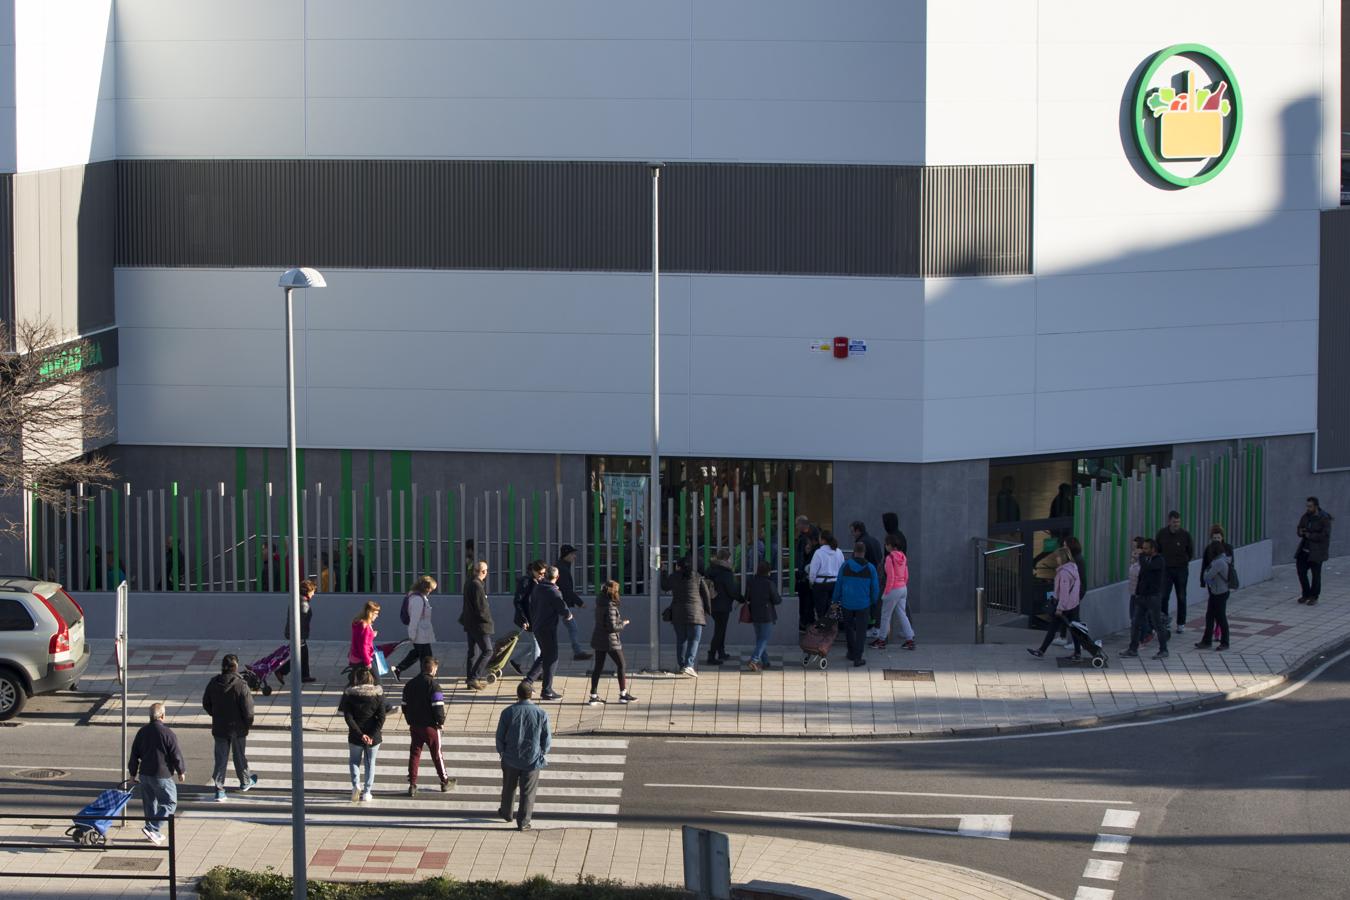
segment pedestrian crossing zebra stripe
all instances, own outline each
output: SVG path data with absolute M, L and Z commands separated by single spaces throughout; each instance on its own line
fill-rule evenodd
M 565 770 L 546 767 L 540 771 L 541 781 L 597 781 L 622 782 L 623 771 Z M 501 780 L 501 768 L 474 768 L 447 766 L 445 770 L 448 776 L 454 778 L 477 778 Z M 342 763 L 316 763 L 305 760 L 305 773 L 349 775 L 349 765 L 344 759 Z M 256 773 L 283 773 L 288 776 L 292 769 L 288 762 L 250 761 L 250 769 Z M 392 761 L 387 764 L 377 761 L 376 770 L 378 775 L 384 771 L 406 773 L 406 757 L 401 757 L 398 765 Z M 432 772 L 431 780 L 434 784 L 434 768 L 425 759 L 422 764 L 422 770 L 430 768 Z M 424 770 L 419 781 L 426 778 Z
M 552 740 L 552 749 L 565 751 L 580 750 L 626 750 L 630 742 L 625 739 L 589 738 L 562 737 Z M 442 732 L 441 746 L 491 747 L 495 749 L 495 738 L 490 736 L 454 735 Z M 336 744 L 345 746 L 349 744 L 346 732 L 307 732 L 302 736 L 305 745 L 323 745 Z M 252 731 L 247 740 L 250 748 L 256 744 L 278 743 L 288 748 L 290 744 L 289 732 L 266 731 Z M 410 740 L 408 730 L 391 728 L 384 729 L 384 744 Z
M 373 812 L 364 814 L 316 812 L 311 814 L 307 809 L 305 818 L 308 825 L 367 827 L 371 826 L 411 829 L 466 829 L 515 830 L 516 825 L 492 816 L 437 817 L 431 818 Z M 223 819 L 261 824 L 288 825 L 292 822 L 291 812 L 243 811 L 236 809 L 213 809 L 191 810 L 190 815 L 195 818 Z M 617 819 L 557 819 L 536 815 L 531 823 L 533 830 L 576 829 L 617 829 Z M 536 814 L 540 807 L 536 804 Z
M 598 755 L 550 753 L 548 757 L 549 765 L 589 765 L 622 766 L 626 760 L 624 755 Z M 449 754 L 449 761 L 500 763 L 500 756 L 494 752 L 455 751 Z M 250 757 L 289 757 L 291 751 L 288 746 L 248 746 L 247 753 Z M 408 748 L 401 743 L 391 745 L 387 739 L 380 747 L 380 760 L 396 753 L 405 760 Z M 327 755 L 346 757 L 348 752 L 344 749 L 329 750 Z M 442 758 L 446 758 L 445 745 L 442 745 Z

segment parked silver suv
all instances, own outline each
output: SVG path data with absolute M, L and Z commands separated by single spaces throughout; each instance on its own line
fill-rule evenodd
M 88 666 L 90 653 L 86 642 L 83 610 L 59 584 L 23 577 L 0 577 L 0 721 L 11 719 L 20 712 L 30 696 L 72 688 Z

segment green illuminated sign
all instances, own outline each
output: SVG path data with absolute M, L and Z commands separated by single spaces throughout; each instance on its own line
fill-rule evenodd
M 1143 160 L 1153 173 L 1171 185 L 1188 187 L 1206 183 L 1216 177 L 1231 160 L 1241 135 L 1244 107 L 1237 81 L 1229 64 L 1212 49 L 1199 44 L 1179 44 L 1164 49 L 1153 57 L 1135 87 L 1133 110 L 1135 140 Z

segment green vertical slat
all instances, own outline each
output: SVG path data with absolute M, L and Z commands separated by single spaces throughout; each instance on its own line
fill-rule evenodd
M 538 491 L 533 491 L 531 499 L 531 509 L 530 542 L 532 558 L 539 558 L 540 511 L 540 496 Z
M 1084 532 L 1084 516 L 1083 503 L 1075 502 L 1073 509 L 1073 533 L 1081 545 L 1086 546 Z
M 1092 545 L 1093 501 L 1096 491 L 1090 487 L 1085 493 L 1086 507 L 1084 514 L 1084 525 L 1083 534 L 1080 539 L 1085 559 L 1091 559 Z
M 592 592 L 598 594 L 601 582 L 600 577 L 601 564 L 599 548 L 601 544 L 601 494 L 597 491 L 592 491 L 592 520 L 591 543 L 592 573 Z
M 1182 515 L 1183 526 L 1194 535 L 1198 532 L 1192 521 L 1187 500 L 1187 469 L 1184 463 L 1176 465 L 1178 476 L 1178 508 Z
M 1267 536 L 1266 515 L 1266 495 L 1264 487 L 1265 475 L 1265 447 L 1262 445 L 1257 448 L 1258 461 L 1257 473 L 1258 477 L 1257 492 L 1259 500 L 1258 534 L 1263 541 Z
M 766 490 L 762 495 L 763 514 L 762 518 L 764 550 L 763 558 L 768 560 L 771 544 L 771 509 L 772 509 L 770 497 Z
M 1223 467 L 1223 497 L 1222 522 L 1225 533 L 1231 532 L 1232 528 L 1231 515 L 1231 478 L 1230 467 L 1231 455 L 1226 454 L 1222 457 Z
M 391 451 L 389 455 L 391 479 L 392 501 L 394 508 L 390 510 L 390 537 L 397 552 L 394 569 L 399 579 L 409 581 L 409 570 L 414 562 L 411 551 L 405 547 L 403 539 L 411 529 L 415 510 L 410 505 L 412 478 L 412 451 Z
M 431 498 L 423 496 L 422 500 L 423 514 L 423 522 L 421 532 L 422 537 L 421 544 L 422 572 L 429 573 L 434 570 L 430 554 L 431 508 Z
M 347 544 L 355 537 L 352 533 L 353 500 L 352 496 L 353 482 L 352 450 L 341 450 L 340 455 L 339 537 L 338 581 L 336 587 L 340 590 L 345 590 L 348 583 L 349 566 L 353 561 L 348 559 Z
M 710 562 L 710 552 L 712 516 L 711 511 L 711 485 L 705 484 L 703 488 L 702 506 L 703 512 L 702 517 L 703 533 L 702 537 L 703 553 L 703 568 L 708 569 Z
M 374 506 L 373 485 L 372 481 L 367 481 L 365 485 L 364 498 L 365 513 L 364 517 L 365 545 L 364 587 L 364 591 L 369 593 L 372 589 L 374 550 Z
M 1152 529 L 1153 515 L 1153 497 L 1151 469 L 1144 472 L 1143 487 L 1144 495 L 1143 528 L 1144 536 L 1151 538 L 1156 534 Z
M 617 566 L 618 582 L 622 587 L 625 583 L 625 566 L 626 562 L 624 525 L 625 519 L 625 503 L 621 497 L 615 499 L 615 529 L 617 533 L 617 551 L 618 555 Z
M 194 554 L 196 574 L 195 586 L 199 591 L 205 583 L 204 572 L 204 541 L 202 519 L 202 491 L 194 489 L 193 496 L 194 522 Z
M 518 572 L 523 568 L 526 561 L 521 561 L 520 567 L 517 566 L 516 549 L 516 538 L 515 531 L 516 523 L 515 498 L 513 486 L 508 484 L 506 505 L 508 566 L 511 572 Z
M 682 487 L 680 491 L 679 500 L 679 543 L 677 551 L 677 556 L 682 558 L 685 554 L 688 548 L 686 531 L 688 519 L 687 506 L 687 490 Z
M 459 554 L 455 527 L 456 523 L 455 512 L 455 494 L 451 489 L 447 494 L 447 533 L 448 537 L 447 546 L 447 570 L 450 583 L 453 587 L 456 583 L 455 579 L 457 570 L 456 559 Z
M 1127 482 L 1122 477 L 1122 500 L 1120 514 L 1120 527 L 1121 545 L 1118 550 L 1119 559 L 1116 578 L 1120 579 L 1125 578 L 1128 572 L 1130 539 L 1129 527 L 1130 511 L 1130 493 Z
M 1156 521 L 1155 530 L 1161 530 L 1165 524 L 1165 516 L 1163 488 L 1163 478 L 1159 476 L 1155 475 L 1154 479 L 1155 499 L 1154 505 Z
M 1199 508 L 1199 495 L 1200 469 L 1197 461 L 1193 455 L 1190 460 L 1191 475 L 1190 480 L 1190 485 L 1191 496 L 1190 501 L 1192 513 L 1195 523 L 1196 533 L 1200 533 L 1204 530 L 1199 520 L 1200 513 Z
M 1110 511 L 1110 542 L 1108 548 L 1108 565 L 1109 579 L 1113 581 L 1118 580 L 1117 575 L 1119 551 L 1119 536 L 1120 480 L 1119 475 L 1113 475 L 1112 480 L 1111 506 Z
M 255 561 L 254 572 L 259 591 L 265 590 L 262 564 L 264 553 L 263 529 L 265 525 L 264 504 L 271 504 L 266 492 L 266 483 L 264 482 L 255 494 L 255 501 L 252 506 L 254 515 L 255 525 L 254 531 L 258 538 L 254 541 L 255 551 Z M 264 471 L 266 468 L 266 455 L 264 450 Z
M 789 491 L 787 495 L 788 508 L 787 517 L 787 522 L 791 524 L 788 530 L 791 542 L 792 551 L 792 565 L 794 570 L 788 581 L 790 586 L 795 579 L 796 554 L 795 556 L 796 534 L 795 492 Z
M 178 590 L 182 587 L 177 584 L 180 567 L 179 555 L 180 551 L 180 541 L 178 506 L 179 486 L 176 481 L 172 483 L 172 497 L 170 511 L 172 545 L 171 552 L 169 578 L 170 590 Z
M 243 507 L 243 491 L 247 483 L 247 452 L 242 448 L 236 448 L 234 492 L 235 502 L 235 533 L 240 542 L 246 542 L 247 533 Z M 245 558 L 242 553 L 234 552 L 235 581 L 242 581 Z

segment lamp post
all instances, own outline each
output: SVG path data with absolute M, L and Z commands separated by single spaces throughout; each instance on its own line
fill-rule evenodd
M 652 204 L 651 237 L 652 271 L 652 421 L 651 428 L 648 523 L 646 528 L 649 560 L 648 588 L 649 596 L 649 645 L 650 670 L 657 673 L 660 669 L 659 650 L 659 582 L 661 573 L 660 542 L 659 440 L 660 436 L 660 304 L 659 281 L 659 198 L 660 174 L 663 162 L 648 163 L 651 176 Z
M 290 621 L 291 659 L 296 666 L 301 657 L 301 626 L 299 529 L 295 397 L 293 301 L 293 290 L 327 286 L 325 280 L 319 271 L 309 268 L 291 268 L 282 274 L 278 285 L 285 290 L 285 311 L 287 412 L 287 447 L 289 550 Z M 307 894 L 304 779 L 303 760 L 302 679 L 294 678 L 291 687 L 291 772 L 292 794 L 293 882 L 295 900 L 305 900 Z

